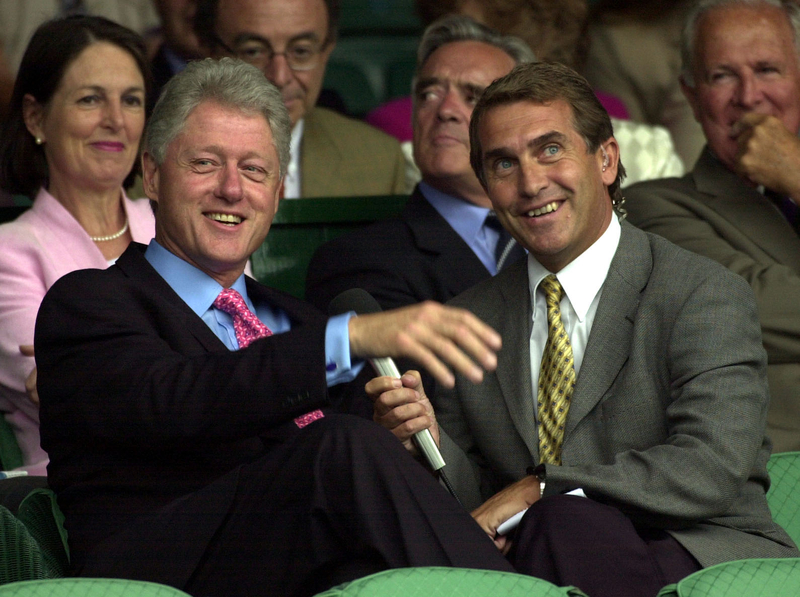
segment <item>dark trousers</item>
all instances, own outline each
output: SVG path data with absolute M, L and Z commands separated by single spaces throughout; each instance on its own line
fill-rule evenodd
M 663 586 L 674 583 L 702 567 L 671 535 L 662 530 L 638 528 L 621 512 L 615 508 L 583 497 L 564 495 L 544 497 L 529 509 L 517 530 L 509 558 L 519 572 L 547 580 L 555 584 L 576 586 L 591 597 L 654 597 Z
M 194 596 L 276 596 L 311 595 L 339 583 L 389 568 L 415 566 L 452 566 L 510 571 L 514 570 L 476 523 L 403 448 L 393 435 L 373 423 L 345 415 L 329 415 L 300 430 L 290 426 L 285 437 L 275 437 L 266 456 L 239 467 L 213 484 L 136 524 L 97 549 L 81 575 L 120 576 L 171 583 Z M 209 540 L 198 540 L 198 530 L 205 521 L 219 521 Z M 223 502 L 227 506 L 221 517 L 217 510 Z M 216 497 L 228 493 L 225 501 Z M 230 499 L 230 487 L 236 494 Z

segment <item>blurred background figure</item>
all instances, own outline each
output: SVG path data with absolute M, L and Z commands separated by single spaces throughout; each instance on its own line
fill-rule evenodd
M 695 120 L 691 108 L 680 89 L 679 78 L 681 65 L 680 48 L 681 29 L 685 14 L 691 2 L 687 0 L 599 0 L 593 3 L 587 39 L 592 39 L 583 73 L 596 90 L 616 95 L 623 102 L 633 120 L 666 127 L 671 134 L 678 153 L 686 166 L 691 167 L 699 156 L 705 142 L 701 127 Z
M 77 16 L 45 23 L 34 33 L 20 65 L 0 145 L 0 187 L 11 193 L 35 197 L 32 207 L 15 221 L 0 226 L 0 410 L 13 429 L 22 452 L 24 465 L 34 474 L 45 474 L 46 455 L 39 446 L 38 414 L 33 353 L 34 322 L 45 291 L 62 275 L 80 268 L 107 268 L 133 240 L 146 243 L 154 236 L 154 219 L 148 200 L 130 201 L 122 186 L 131 180 L 145 121 L 145 105 L 150 76 L 144 43 L 138 34 L 101 17 Z
M 196 10 L 196 0 L 152 0 L 155 6 L 161 21 L 160 42 L 151 60 L 151 68 L 153 79 L 151 94 L 150 105 L 154 104 L 160 94 L 162 88 L 171 77 L 181 71 L 189 60 L 203 57 L 207 54 L 200 45 L 194 30 L 194 18 Z

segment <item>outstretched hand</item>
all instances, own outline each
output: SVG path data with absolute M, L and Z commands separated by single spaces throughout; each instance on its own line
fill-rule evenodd
M 482 382 L 484 371 L 495 370 L 497 362 L 496 353 L 501 347 L 502 343 L 500 335 L 470 312 L 463 309 L 445 306 L 431 301 L 390 311 L 353 317 L 349 323 L 350 349 L 353 356 L 364 358 L 381 357 L 403 357 L 413 359 L 423 367 L 444 387 L 453 387 L 455 380 L 454 374 L 448 366 L 474 383 Z

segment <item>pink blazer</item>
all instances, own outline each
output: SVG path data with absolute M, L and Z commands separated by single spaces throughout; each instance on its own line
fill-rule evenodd
M 19 345 L 33 344 L 35 321 L 39 306 L 46 292 L 58 278 L 74 270 L 90 268 L 105 269 L 109 264 L 86 232 L 67 210 L 43 188 L 37 195 L 32 207 L 12 222 L 0 225 L 0 410 L 14 430 L 23 455 L 24 468 L 32 474 L 46 474 L 47 456 L 39 445 L 38 408 L 30 402 L 25 393 L 25 380 L 34 366 L 34 359 L 20 355 Z M 147 200 L 130 200 L 122 193 L 133 240 L 148 244 L 155 234 L 154 217 Z

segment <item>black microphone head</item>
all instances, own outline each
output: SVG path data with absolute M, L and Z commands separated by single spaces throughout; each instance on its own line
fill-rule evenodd
M 371 296 L 368 292 L 360 288 L 352 288 L 341 293 L 334 298 L 330 303 L 328 307 L 328 315 L 333 316 L 352 311 L 359 315 L 382 312 L 382 310 L 375 298 Z

